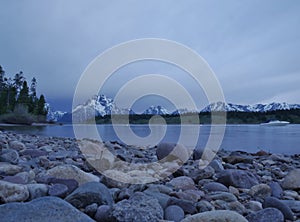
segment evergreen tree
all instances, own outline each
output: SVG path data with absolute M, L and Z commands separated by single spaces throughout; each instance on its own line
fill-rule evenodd
M 44 95 L 42 94 L 39 99 L 37 103 L 37 107 L 36 114 L 39 115 L 46 116 L 48 112 L 45 107 L 46 102 L 45 99 Z
M 37 81 L 35 77 L 33 77 L 31 81 L 30 91 L 29 95 L 30 99 L 29 98 L 30 102 L 28 106 L 28 109 L 29 113 L 34 113 L 34 111 L 38 104 L 37 105 L 38 101 L 36 94 Z
M 24 81 L 18 97 L 17 102 L 18 103 L 28 107 L 30 102 L 29 93 L 29 89 L 27 85 L 27 81 Z
M 13 81 L 14 79 L 14 86 L 16 89 L 18 94 L 20 93 L 23 83 L 25 80 L 24 75 L 23 77 L 23 73 L 21 70 L 19 73 L 15 74 Z
M 1 93 L 2 91 L 5 87 L 5 81 L 4 83 L 5 76 L 5 72 L 0 64 L 0 89 Z

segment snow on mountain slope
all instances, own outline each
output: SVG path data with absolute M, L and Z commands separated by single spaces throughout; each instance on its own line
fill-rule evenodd
M 276 103 L 274 102 L 269 104 L 265 104 L 245 105 L 240 105 L 228 103 L 218 102 L 214 103 L 212 103 L 204 108 L 201 112 L 221 111 L 225 111 L 228 112 L 232 111 L 249 112 L 265 112 L 269 111 L 282 110 L 299 109 L 300 105 L 298 104 L 288 104 L 284 102 L 282 103 Z

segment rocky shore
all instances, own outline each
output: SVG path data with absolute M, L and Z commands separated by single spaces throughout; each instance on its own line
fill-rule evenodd
M 149 174 L 153 177 L 157 176 L 157 172 L 162 172 L 168 175 L 168 170 L 156 165 L 152 168 L 147 170 L 147 174 L 141 175 L 139 170 L 122 166 L 123 173 L 119 172 L 117 167 L 121 160 L 130 163 L 153 163 L 165 157 L 170 151 L 172 144 L 161 144 L 156 147 L 142 147 L 126 146 L 117 142 L 91 143 L 91 146 L 106 147 L 110 152 L 102 155 L 101 163 L 88 161 L 79 148 L 80 141 L 69 138 L 42 137 L 33 135 L 25 135 L 8 132 L 0 132 L 0 209 L 1 221 L 28 221 L 32 222 L 47 221 L 77 222 L 102 221 L 176 221 L 190 222 L 197 221 L 238 221 L 261 222 L 300 221 L 300 155 L 292 155 L 270 154 L 261 150 L 254 154 L 238 151 L 231 152 L 222 150 L 217 153 L 213 161 L 205 168 L 198 167 L 205 159 L 204 155 L 200 161 L 201 153 L 196 152 L 183 166 L 162 180 L 150 183 L 138 184 L 139 180 L 150 181 Z M 114 175 L 121 180 L 114 180 L 99 173 L 97 169 L 99 163 L 105 175 Z M 136 176 L 136 184 L 123 183 L 128 176 Z M 168 169 L 176 168 L 180 163 L 180 159 L 169 162 Z

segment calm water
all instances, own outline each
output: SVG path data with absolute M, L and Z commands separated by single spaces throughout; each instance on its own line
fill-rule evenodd
M 300 125 L 290 125 L 278 127 L 265 127 L 258 125 L 227 125 L 225 131 L 225 135 L 222 141 L 221 148 L 228 150 L 241 150 L 249 152 L 255 152 L 261 149 L 274 153 L 284 153 L 291 154 L 300 153 Z M 64 125 L 62 126 L 55 125 L 51 126 L 1 126 L 1 130 L 7 130 L 24 133 L 47 136 L 64 137 L 74 137 L 73 126 L 71 125 Z M 171 142 L 177 142 L 182 131 L 180 125 L 169 125 L 166 130 L 166 134 L 163 134 L 163 127 L 159 125 L 155 125 L 152 131 L 153 140 L 158 141 L 162 136 L 162 141 Z M 201 148 L 205 147 L 212 128 L 214 128 L 214 132 L 215 136 L 218 136 L 220 126 L 201 125 L 197 147 Z M 109 140 L 123 142 L 116 134 L 112 125 L 97 125 L 98 132 L 104 142 Z M 150 133 L 150 128 L 146 125 L 131 125 L 130 129 L 139 137 L 147 137 Z M 186 129 L 183 133 L 185 137 L 183 143 L 187 146 L 191 146 L 191 139 L 196 133 L 195 126 L 191 125 L 186 127 Z M 118 125 L 116 126 L 122 137 L 129 139 L 128 126 L 124 125 Z M 87 137 L 95 137 L 93 136 L 89 136 L 92 128 L 90 125 L 83 125 L 78 126 Z M 131 144 L 140 144 L 133 140 L 132 139 Z

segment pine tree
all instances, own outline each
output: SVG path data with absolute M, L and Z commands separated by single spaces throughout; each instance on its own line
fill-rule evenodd
M 31 81 L 30 91 L 29 95 L 30 101 L 28 107 L 28 112 L 30 113 L 34 113 L 34 111 L 38 104 L 36 103 L 38 103 L 38 99 L 36 95 L 36 93 L 37 81 L 35 77 L 33 77 Z
M 28 107 L 30 102 L 29 93 L 29 89 L 27 85 L 27 81 L 24 81 L 18 97 L 17 102 L 18 103 Z
M 48 112 L 45 107 L 46 102 L 45 99 L 44 95 L 42 94 L 39 99 L 37 103 L 37 107 L 36 114 L 39 115 L 46 116 Z
M 23 73 L 21 70 L 19 73 L 15 74 L 13 81 L 14 79 L 14 86 L 16 89 L 18 94 L 18 96 L 20 92 L 24 81 L 25 81 L 25 79 L 23 75 Z

